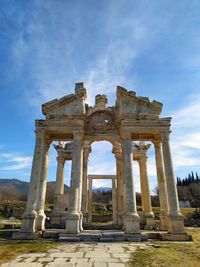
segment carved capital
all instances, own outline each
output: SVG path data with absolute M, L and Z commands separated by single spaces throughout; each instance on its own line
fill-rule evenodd
M 45 143 L 46 146 L 49 146 L 51 144 L 51 140 L 44 130 L 42 130 L 36 129 L 35 131 L 36 139 L 39 140 L 40 140 Z
M 163 143 L 171 141 L 170 140 L 170 135 L 171 131 L 167 131 L 169 132 L 163 132 L 161 136 L 162 141 Z
M 83 132 L 79 131 L 74 131 L 73 134 L 73 140 L 82 140 L 83 138 Z
M 157 149 L 161 148 L 161 140 L 152 140 L 152 142 L 154 145 L 155 149 Z
M 127 129 L 123 130 L 121 133 L 121 136 L 122 140 L 130 140 L 131 142 L 131 132 L 127 131 L 125 130 Z
M 148 158 L 148 157 L 144 155 L 145 156 L 140 157 L 139 161 L 142 165 L 142 163 L 146 163 Z

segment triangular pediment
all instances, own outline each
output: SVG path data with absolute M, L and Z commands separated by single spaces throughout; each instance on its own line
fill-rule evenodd
M 86 112 L 85 109 L 85 102 L 84 102 L 86 98 L 86 90 L 83 83 L 77 83 L 75 89 L 75 94 L 73 94 L 67 95 L 59 99 L 55 99 L 42 105 L 42 111 L 44 115 L 49 116 L 53 115 L 56 116 L 63 116 L 78 115 L 82 115 Z
M 144 97 L 136 96 L 136 93 L 133 91 L 128 91 L 124 88 L 119 86 L 117 86 L 117 96 L 116 107 L 120 116 L 127 116 L 132 115 L 130 116 L 150 117 L 159 117 L 160 114 L 162 110 L 162 103 L 159 102 L 154 100 L 150 101 L 148 97 Z
M 117 86 L 117 97 L 115 106 L 111 107 L 107 107 L 108 100 L 106 95 L 96 95 L 95 100 L 95 106 L 90 107 L 85 103 L 86 97 L 86 89 L 83 83 L 77 83 L 75 86 L 75 93 L 67 95 L 59 99 L 55 99 L 42 105 L 42 110 L 44 115 L 48 118 L 59 118 L 63 116 L 78 116 L 85 115 L 90 121 L 92 117 L 95 120 L 100 120 L 105 117 L 105 122 L 109 113 L 112 114 L 113 120 L 118 119 L 128 118 L 145 119 L 151 119 L 158 118 L 162 110 L 162 103 L 154 100 L 150 101 L 148 97 L 135 96 L 137 94 L 133 91 L 129 91 L 122 87 Z M 93 113 L 96 116 L 92 116 Z

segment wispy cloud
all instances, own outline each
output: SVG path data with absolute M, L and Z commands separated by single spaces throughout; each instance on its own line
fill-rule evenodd
M 4 153 L 0 154 L 0 171 L 12 171 L 21 170 L 25 169 L 30 168 L 32 161 L 32 157 L 27 156 L 23 156 L 16 153 Z
M 36 0 L 35 4 L 28 17 L 23 10 L 19 10 L 20 15 L 18 19 L 21 26 L 12 48 L 12 52 L 15 71 L 22 72 L 26 69 L 33 83 L 34 90 L 25 90 L 25 97 L 29 104 L 38 108 L 44 102 L 73 92 L 73 83 L 81 80 L 86 83 L 88 90 L 88 102 L 93 104 L 95 95 L 100 92 L 114 96 L 115 90 L 117 84 L 132 85 L 131 82 L 135 78 L 133 73 L 130 81 L 126 74 L 130 65 L 133 65 L 135 58 L 139 53 L 141 42 L 145 40 L 147 33 L 146 26 L 140 21 L 139 17 L 135 18 L 125 17 L 118 23 L 120 8 L 121 7 L 112 2 L 107 5 L 107 10 L 100 17 L 96 13 L 97 9 L 91 9 L 87 15 L 88 17 L 86 21 L 80 19 L 79 13 L 83 12 L 80 8 L 76 8 L 66 3 L 55 6 L 53 2 L 44 3 Z M 99 22 L 92 27 L 96 27 L 102 22 L 101 29 L 93 29 L 90 25 L 94 17 Z M 70 10 L 72 15 L 63 13 L 65 9 Z M 87 35 L 93 35 L 92 40 L 87 38 Z M 26 24 L 20 23 L 26 20 Z M 53 12 L 56 7 L 57 13 Z M 48 18 L 45 21 L 44 17 Z
M 200 167 L 200 108 L 199 110 L 200 93 L 195 95 L 188 96 L 188 100 L 184 106 L 172 114 L 173 119 L 172 126 L 172 136 L 171 140 L 174 163 L 176 169 L 183 167 L 190 166 L 191 168 Z

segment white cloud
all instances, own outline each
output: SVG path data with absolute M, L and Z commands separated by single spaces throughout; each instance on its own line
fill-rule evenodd
M 32 161 L 32 157 L 27 156 L 23 156 L 16 153 L 4 153 L 0 154 L 0 171 L 10 171 L 21 170 L 25 169 L 30 168 Z
M 176 111 L 174 111 L 172 125 L 172 131 L 173 129 L 171 140 L 171 144 L 172 150 L 175 169 L 179 169 L 179 168 L 188 166 L 192 168 L 198 167 L 200 164 L 200 111 L 199 106 L 200 98 L 200 94 L 195 94 L 197 95 L 192 95 L 188 97 L 188 101 L 186 102 L 185 106 Z
M 89 42 L 85 36 L 88 32 L 88 22 L 82 21 L 78 15 L 81 10 L 73 7 L 71 11 L 74 15 L 73 20 L 69 23 L 70 13 L 65 14 L 64 9 L 68 7 L 67 3 L 61 3 L 55 7 L 51 2 L 45 3 L 39 1 L 35 1 L 36 8 L 30 11 L 30 15 L 27 19 L 23 10 L 19 11 L 22 22 L 25 16 L 27 21 L 26 25 L 22 24 L 21 29 L 15 37 L 15 41 L 13 47 L 13 67 L 18 73 L 25 68 L 30 69 L 30 73 L 33 83 L 33 90 L 24 90 L 26 100 L 28 104 L 37 108 L 43 103 L 52 99 L 73 93 L 73 82 L 84 81 L 88 88 L 88 103 L 94 103 L 94 98 L 97 93 L 102 93 L 114 95 L 117 83 L 125 86 L 132 85 L 126 74 L 128 67 L 133 64 L 135 58 L 139 53 L 141 43 L 147 36 L 147 30 L 145 25 L 140 21 L 140 17 L 125 17 L 118 23 L 119 18 L 120 6 L 113 3 L 108 4 L 110 11 L 102 14 L 104 23 L 100 32 L 93 32 L 93 41 Z M 93 8 L 88 15 L 89 20 L 92 19 Z M 90 50 L 95 51 L 95 58 L 90 54 Z M 130 80 L 137 80 L 133 73 Z M 47 16 L 48 24 L 44 18 L 45 14 Z M 91 47 L 85 49 L 84 44 Z M 98 41 L 103 43 L 99 45 Z M 55 27 L 58 23 L 59 27 Z M 28 36 L 28 39 L 23 36 Z

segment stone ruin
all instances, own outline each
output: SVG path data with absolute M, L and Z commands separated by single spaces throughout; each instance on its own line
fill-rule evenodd
M 54 207 L 51 218 L 51 223 L 58 226 L 62 224 L 64 227 L 57 237 L 79 236 L 85 231 L 83 222 L 92 223 L 92 205 L 91 200 L 92 180 L 96 178 L 107 178 L 102 176 L 88 175 L 87 167 L 89 154 L 91 153 L 91 144 L 96 141 L 109 141 L 113 147 L 112 151 L 116 159 L 116 174 L 109 177 L 112 181 L 113 222 L 120 226 L 127 240 L 144 240 L 143 234 L 140 228 L 141 222 L 145 225 L 145 229 L 153 229 L 155 223 L 153 214 L 149 187 L 147 154 L 150 144 L 146 144 L 145 141 L 150 142 L 154 145 L 160 206 L 160 240 L 189 240 L 190 238 L 184 230 L 184 218 L 180 212 L 169 139 L 170 135 L 171 117 L 161 118 L 162 104 L 157 101 L 150 101 L 148 97 L 140 97 L 133 91 L 129 91 L 117 85 L 116 94 L 116 103 L 111 108 L 107 106 L 108 100 L 106 95 L 96 95 L 94 106 L 90 106 L 86 103 L 87 95 L 86 89 L 83 83 L 75 83 L 75 93 L 53 100 L 42 105 L 42 109 L 45 119 L 35 121 L 35 133 L 36 137 L 29 191 L 26 210 L 22 219 L 22 226 L 19 232 L 13 234 L 13 239 L 33 239 L 45 231 L 45 221 L 46 217 L 44 210 L 48 170 L 48 161 L 50 144 L 57 140 L 59 145 L 54 145 L 57 152 L 57 168 L 55 198 Z M 142 216 L 138 216 L 136 200 L 133 167 L 133 160 L 139 162 L 142 205 Z M 64 165 L 67 160 L 72 160 L 70 191 L 68 201 L 64 196 Z

